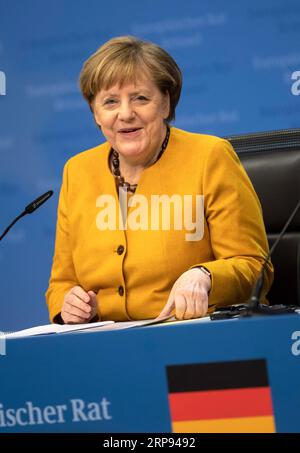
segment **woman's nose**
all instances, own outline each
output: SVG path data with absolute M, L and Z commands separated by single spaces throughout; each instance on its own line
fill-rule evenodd
M 135 115 L 135 113 L 132 107 L 131 103 L 126 101 L 127 102 L 122 102 L 120 105 L 118 115 L 119 113 L 119 119 L 125 121 L 129 121 L 133 119 Z

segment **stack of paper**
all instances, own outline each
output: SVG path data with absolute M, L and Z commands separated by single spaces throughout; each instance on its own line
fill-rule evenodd
M 94 331 L 121 330 L 135 327 L 151 325 L 155 324 L 162 323 L 172 318 L 172 316 L 167 316 L 165 317 L 158 317 L 154 319 L 149 319 L 145 320 L 124 322 L 104 321 L 97 322 L 93 323 L 77 324 L 72 325 L 68 324 L 61 325 L 57 324 L 53 324 L 38 326 L 14 332 L 2 332 L 1 337 L 6 339 L 19 338 L 31 336 L 55 334 L 68 333 L 72 332 L 87 331 Z
M 41 335 L 45 335 L 59 333 L 65 333 L 87 329 L 91 330 L 95 328 L 109 325 L 114 323 L 114 321 L 104 321 L 102 322 L 91 323 L 81 324 L 76 324 L 72 325 L 68 324 L 61 325 L 57 324 L 53 324 L 38 326 L 18 331 L 14 332 L 5 333 L 4 331 L 1 336 L 7 339 L 14 338 L 18 338 L 30 336 Z

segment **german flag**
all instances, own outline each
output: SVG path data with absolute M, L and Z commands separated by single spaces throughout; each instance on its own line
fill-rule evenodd
M 178 433 L 257 433 L 261 432 L 266 433 L 275 432 L 275 425 L 273 413 L 271 391 L 268 382 L 266 363 L 264 359 L 258 360 L 238 361 L 168 366 L 167 371 L 169 394 L 169 402 L 172 426 L 172 431 Z

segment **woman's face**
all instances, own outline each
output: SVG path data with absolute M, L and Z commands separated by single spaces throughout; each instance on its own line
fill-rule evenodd
M 164 121 L 169 115 L 169 95 L 163 95 L 153 82 L 150 79 L 142 78 L 135 83 L 131 83 L 123 86 L 116 85 L 107 90 L 102 90 L 96 95 L 93 106 L 95 120 L 100 127 L 104 135 L 113 148 L 125 159 L 136 164 L 147 164 L 160 149 L 162 143 L 165 137 L 166 129 Z

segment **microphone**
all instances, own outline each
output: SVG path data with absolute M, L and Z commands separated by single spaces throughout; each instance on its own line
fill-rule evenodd
M 273 252 L 295 216 L 300 206 L 300 199 L 295 208 L 283 228 L 277 239 L 274 243 L 264 260 L 261 271 L 248 302 L 248 304 L 241 304 L 224 307 L 220 307 L 216 312 L 211 314 L 210 317 L 213 320 L 230 318 L 240 316 L 250 316 L 253 314 L 272 314 L 293 313 L 300 307 L 294 306 L 288 306 L 283 304 L 271 305 L 261 304 L 260 302 L 264 280 L 264 274 L 266 266 Z
M 48 200 L 53 194 L 54 192 L 50 190 L 36 199 L 28 205 L 26 206 L 24 210 L 19 216 L 14 219 L 12 223 L 8 226 L 0 237 L 0 241 L 1 241 L 11 228 L 19 219 L 28 214 L 32 213 Z

